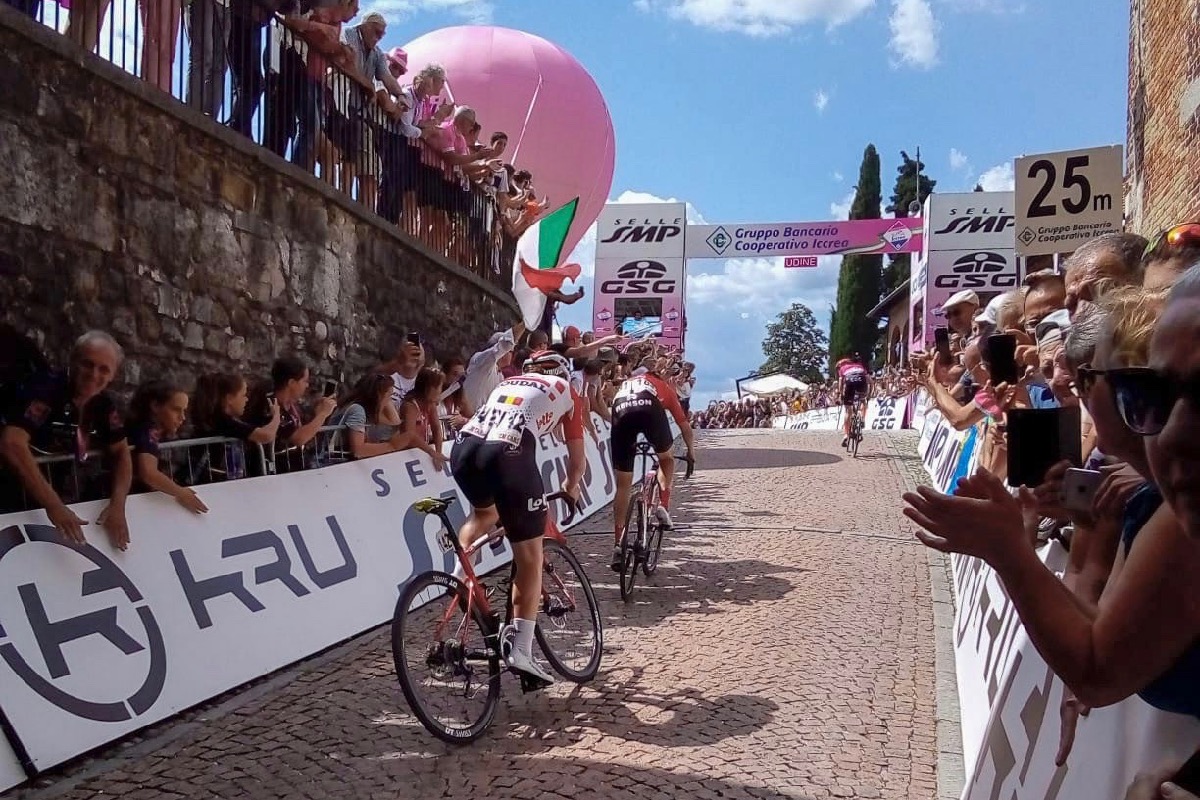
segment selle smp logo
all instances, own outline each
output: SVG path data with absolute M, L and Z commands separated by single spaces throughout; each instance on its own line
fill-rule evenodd
M 0 574 L 0 584 L 14 590 L 20 603 L 5 603 L 3 607 L 25 611 L 0 620 L 0 657 L 18 678 L 44 699 L 74 716 L 99 722 L 124 722 L 146 713 L 162 694 L 167 672 L 167 656 L 162 632 L 145 598 L 116 564 L 92 545 L 67 545 L 52 526 L 31 524 L 0 529 L 0 566 L 8 566 Z
M 933 283 L 936 288 L 957 290 L 990 288 L 999 289 L 1014 288 L 1017 284 L 1017 273 L 1015 269 L 1011 269 L 1008 260 L 1003 254 L 992 252 L 980 251 L 958 258 L 952 265 L 953 274 L 937 276 Z
M 658 261 L 640 260 L 625 264 L 618 269 L 616 278 L 601 283 L 600 293 L 611 295 L 628 294 L 645 294 L 666 295 L 675 293 L 678 281 L 666 277 L 668 268 Z
M 683 231 L 682 219 L 661 219 L 656 221 L 649 219 L 619 219 L 612 220 L 616 228 L 608 238 L 601 240 L 605 244 L 661 243 L 669 239 L 682 235 Z
M 970 234 L 987 233 L 1000 234 L 1011 228 L 1015 228 L 1015 215 L 1001 207 L 991 210 L 986 208 L 980 209 L 969 208 L 961 210 L 957 209 L 950 209 L 949 213 L 952 218 L 944 228 L 935 232 L 935 235 L 956 234 Z

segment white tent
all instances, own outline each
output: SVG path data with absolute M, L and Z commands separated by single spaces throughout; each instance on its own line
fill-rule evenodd
M 787 391 L 797 390 L 802 392 L 808 390 L 808 384 L 781 373 L 740 381 L 741 392 L 761 396 L 771 396 Z

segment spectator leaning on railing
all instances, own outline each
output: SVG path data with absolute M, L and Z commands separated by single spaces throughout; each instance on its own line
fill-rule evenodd
M 361 378 L 343 404 L 342 409 L 334 418 L 335 423 L 346 427 L 350 453 L 356 460 L 400 451 L 415 446 L 416 438 L 412 433 L 400 432 L 401 421 L 398 410 L 392 401 L 393 383 L 387 375 L 373 373 Z
M 80 464 L 89 459 L 92 448 L 100 448 L 112 460 L 109 504 L 98 520 L 108 533 L 115 547 L 122 550 L 129 545 L 129 533 L 125 515 L 125 501 L 131 487 L 132 463 L 123 425 L 113 398 L 106 390 L 124 361 L 122 348 L 108 333 L 90 330 L 77 340 L 71 354 L 70 366 L 66 374 L 45 374 L 32 376 L 26 385 L 17 388 L 0 409 L 0 441 L 4 462 L 31 499 L 46 511 L 52 525 L 73 542 L 84 543 L 83 526 L 88 524 L 66 506 L 80 498 L 62 498 L 42 473 L 35 458 L 35 451 L 71 455 Z
M 160 442 L 177 437 L 184 424 L 189 401 L 187 392 L 167 381 L 153 380 L 139 386 L 131 402 L 126 424 L 129 442 L 133 452 L 135 488 L 160 492 L 172 498 L 184 508 L 195 513 L 205 513 L 209 510 L 192 489 L 178 484 L 173 478 L 160 470 Z
M 270 387 L 260 391 L 249 413 L 249 422 L 257 427 L 268 425 L 278 412 L 280 420 L 275 441 L 274 463 L 277 473 L 296 471 L 304 468 L 303 447 L 314 438 L 336 408 L 336 400 L 331 397 L 322 397 L 314 404 L 311 415 L 306 415 L 301 405 L 309 394 L 310 370 L 304 362 L 294 356 L 277 359 L 272 368 Z M 272 404 L 278 404 L 278 411 L 272 408 Z
M 275 440 L 281 421 L 279 403 L 267 401 L 271 420 L 257 427 L 243 419 L 248 401 L 248 384 L 243 376 L 230 373 L 201 375 L 197 382 L 193 405 L 193 431 L 199 437 L 218 437 L 235 440 L 236 444 L 216 443 L 208 448 L 209 477 L 216 480 L 233 480 L 247 476 L 246 444 L 265 445 Z

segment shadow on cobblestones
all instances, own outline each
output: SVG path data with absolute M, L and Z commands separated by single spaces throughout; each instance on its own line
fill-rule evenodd
M 760 448 L 731 448 L 716 450 L 706 450 L 698 466 L 699 471 L 736 469 L 741 470 L 768 469 L 820 466 L 826 466 L 839 463 L 844 459 L 836 454 L 814 451 Z

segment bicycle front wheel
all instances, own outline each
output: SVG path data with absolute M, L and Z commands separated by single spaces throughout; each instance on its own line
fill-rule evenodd
M 392 651 L 398 680 L 413 713 L 427 730 L 441 740 L 455 744 L 467 744 L 479 738 L 491 724 L 498 706 L 501 686 L 501 667 L 494 626 L 488 623 L 481 610 L 470 601 L 467 586 L 447 573 L 429 571 L 410 580 L 398 600 L 392 622 Z
M 541 649 L 553 670 L 569 681 L 580 683 L 592 680 L 600 668 L 603 645 L 603 627 L 598 605 L 590 582 L 576 556 L 565 544 L 547 538 L 543 543 L 544 563 L 542 580 L 543 602 L 535 635 Z
M 661 523 L 656 519 L 650 522 L 647 533 L 645 550 L 642 562 L 642 572 L 647 578 L 652 576 L 657 570 L 660 556 L 664 531 Z M 661 499 L 660 487 L 656 484 L 652 490 L 653 502 L 656 506 Z

